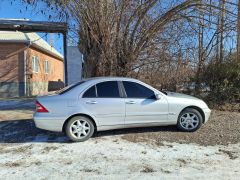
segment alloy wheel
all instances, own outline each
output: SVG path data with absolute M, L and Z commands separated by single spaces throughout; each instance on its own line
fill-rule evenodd
M 82 139 L 89 135 L 91 126 L 90 125 L 86 120 L 82 119 L 77 119 L 79 120 L 75 120 L 71 125 L 70 128 L 70 132 L 73 137 L 78 139 Z
M 197 127 L 199 123 L 199 119 L 198 116 L 193 113 L 184 113 L 180 118 L 180 124 L 183 128 L 187 130 L 191 130 Z

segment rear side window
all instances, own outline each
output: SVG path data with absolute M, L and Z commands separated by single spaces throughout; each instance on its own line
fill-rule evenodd
M 85 98 L 92 98 L 96 97 L 96 94 L 95 85 L 90 88 L 84 93 L 82 97 Z
M 97 90 L 97 97 L 102 98 L 118 98 L 120 97 L 118 85 L 117 81 L 105 81 L 107 82 L 102 82 L 97 84 L 96 86 Z
M 75 84 L 73 84 L 69 86 L 64 87 L 64 88 L 57 91 L 56 90 L 56 94 L 60 94 L 58 95 L 64 94 L 70 91 L 76 87 L 84 83 L 86 81 L 82 81 L 80 82 L 79 82 Z
M 127 98 L 143 98 L 150 99 L 155 97 L 155 93 L 153 91 L 146 87 L 140 84 L 133 82 L 123 81 L 123 84 L 126 92 Z

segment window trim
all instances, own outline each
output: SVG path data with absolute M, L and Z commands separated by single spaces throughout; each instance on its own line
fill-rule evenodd
M 44 60 L 44 72 L 45 74 L 49 74 L 49 61 L 48 60 Z M 46 70 L 46 62 L 47 64 L 47 73 Z
M 123 98 L 127 98 L 127 96 L 123 83 L 123 81 L 119 81 L 119 89 L 121 90 L 121 94 Z
M 32 71 L 33 73 L 38 73 L 39 72 L 39 60 L 37 56 L 32 56 Z M 36 66 L 36 65 L 38 65 Z M 38 67 L 36 68 L 36 67 Z M 37 63 L 36 62 L 37 62 Z M 37 70 L 37 71 L 36 71 Z
M 122 82 L 121 80 L 121 85 L 124 93 L 124 97 L 128 99 L 156 99 L 156 95 L 155 91 L 147 87 L 146 86 L 139 83 L 138 82 L 130 81 L 123 80 Z M 126 82 L 135 83 L 144 87 L 152 91 L 154 95 L 155 96 L 151 98 L 139 97 L 128 97 L 126 91 L 125 87 L 124 86 L 123 82 Z

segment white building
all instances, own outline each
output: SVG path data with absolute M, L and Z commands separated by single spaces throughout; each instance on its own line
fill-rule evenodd
M 77 82 L 81 81 L 82 77 L 83 63 L 84 63 L 83 56 L 80 52 L 77 46 L 68 46 L 67 49 L 67 66 L 68 72 L 68 83 L 69 85 Z

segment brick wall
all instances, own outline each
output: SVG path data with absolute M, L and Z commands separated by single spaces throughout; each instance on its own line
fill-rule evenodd
M 26 67 L 27 77 L 27 83 L 26 87 L 28 95 L 34 95 L 45 94 L 49 91 L 58 89 L 63 87 L 64 69 L 63 61 L 33 47 L 28 48 L 24 43 L 0 43 L 0 97 L 16 97 L 24 95 L 24 85 L 25 87 L 24 78 L 24 52 L 26 49 L 27 69 Z M 39 73 L 32 72 L 32 56 L 37 56 L 39 60 Z M 44 70 L 44 61 L 48 59 L 49 67 L 49 73 L 46 74 Z
M 35 48 L 32 47 L 28 49 L 27 53 L 27 57 L 28 61 L 27 60 L 28 65 L 27 67 L 29 76 L 27 77 L 32 77 L 28 80 L 30 95 L 32 95 L 45 94 L 46 92 L 62 88 L 64 84 L 63 85 L 64 71 L 64 65 L 62 60 L 52 56 Z M 38 72 L 33 72 L 32 69 L 32 59 L 33 55 L 37 57 L 39 61 L 39 68 Z M 45 60 L 47 60 L 49 65 L 49 73 L 45 73 L 44 64 Z

